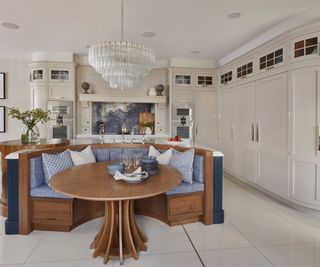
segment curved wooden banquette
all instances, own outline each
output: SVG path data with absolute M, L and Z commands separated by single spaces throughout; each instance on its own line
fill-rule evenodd
M 41 155 L 43 153 L 59 153 L 67 149 L 80 151 L 88 145 L 71 145 L 57 148 L 45 149 L 22 153 L 19 156 L 19 234 L 28 234 L 33 230 L 44 230 L 69 231 L 81 224 L 85 222 L 104 215 L 104 203 L 60 196 L 50 188 L 51 193 L 41 193 L 41 186 L 34 187 L 32 180 L 36 176 L 43 175 L 43 169 Z M 180 193 L 174 189 L 170 192 L 149 198 L 135 201 L 135 213 L 153 217 L 171 225 L 201 221 L 205 224 L 213 224 L 213 160 L 212 151 L 195 148 L 194 169 L 198 170 L 198 178 L 202 184 L 202 190 L 191 190 L 187 189 L 184 193 Z M 93 144 L 91 147 L 96 157 L 97 161 L 102 161 L 117 160 L 125 150 L 142 154 L 147 156 L 150 144 Z M 156 148 L 161 151 L 167 150 L 171 147 L 167 145 L 152 145 Z M 184 151 L 190 148 L 178 147 L 173 148 L 179 151 Z

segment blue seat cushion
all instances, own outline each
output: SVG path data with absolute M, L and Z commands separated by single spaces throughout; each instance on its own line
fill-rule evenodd
M 93 150 L 96 157 L 97 162 L 109 161 L 110 159 L 110 153 L 109 149 L 95 149 L 97 150 Z
M 199 155 L 195 155 L 194 157 L 193 168 L 193 180 L 202 183 L 204 183 L 205 178 L 204 161 L 204 157 Z
M 204 191 L 204 184 L 202 183 L 196 182 L 198 181 L 193 181 L 193 183 L 192 184 L 184 182 L 182 182 L 176 187 L 172 189 L 165 193 L 166 195 L 170 195 L 188 193 L 199 192 Z
M 45 176 L 43 168 L 42 158 L 40 155 L 39 157 L 31 158 L 30 161 L 30 188 L 35 188 L 43 184 L 45 180 Z
M 40 197 L 57 198 L 64 198 L 71 199 L 71 197 L 61 194 L 56 192 L 52 189 L 46 184 L 45 183 L 35 188 L 32 188 L 30 191 L 30 195 L 33 197 Z

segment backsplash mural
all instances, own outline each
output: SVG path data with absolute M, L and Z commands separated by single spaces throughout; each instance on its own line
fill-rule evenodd
M 136 134 L 140 134 L 141 130 L 141 124 L 150 123 L 154 123 L 154 113 L 155 105 L 150 103 L 115 103 L 93 102 L 92 105 L 92 125 L 92 134 L 98 134 L 102 130 L 106 134 L 121 134 L 123 130 L 125 134 L 133 133 Z

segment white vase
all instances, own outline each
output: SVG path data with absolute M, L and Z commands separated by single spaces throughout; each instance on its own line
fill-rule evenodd
M 151 135 L 152 133 L 152 131 L 150 127 L 146 127 L 145 132 L 146 135 Z
M 156 96 L 157 94 L 156 90 L 154 89 L 156 88 L 150 88 L 149 90 L 149 94 L 148 92 L 149 96 Z

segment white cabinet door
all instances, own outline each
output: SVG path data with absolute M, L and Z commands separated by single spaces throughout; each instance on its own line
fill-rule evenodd
M 320 204 L 319 160 L 319 116 L 319 91 L 320 67 L 311 67 L 297 70 L 290 72 L 290 109 L 291 113 L 290 128 L 292 133 L 290 137 L 290 198 L 307 205 L 316 206 Z
M 282 73 L 260 80 L 256 82 L 256 134 L 258 138 L 258 167 L 259 171 L 258 176 L 258 183 L 261 185 L 274 192 L 284 196 L 287 194 L 287 187 L 288 173 L 287 175 L 288 164 L 287 160 L 288 156 L 288 114 L 287 93 L 288 89 L 287 84 L 287 73 Z
M 156 123 L 155 128 L 156 134 L 166 134 L 166 123 L 167 119 L 166 106 L 165 104 L 157 104 L 155 109 Z
M 196 102 L 195 107 L 196 105 L 195 124 L 195 142 L 197 145 L 204 146 L 210 148 L 214 148 L 214 118 L 217 113 L 217 101 L 216 94 L 212 92 L 208 91 L 197 91 L 196 94 Z
M 47 109 L 47 98 L 48 94 L 47 87 L 32 87 L 31 90 L 31 109 L 40 108 L 46 111 Z M 43 124 L 39 123 L 37 125 L 40 131 L 40 137 L 42 138 L 46 138 L 47 136 L 47 130 L 46 123 Z
M 255 181 L 257 172 L 256 166 L 257 156 L 256 143 L 254 139 L 255 111 L 255 86 L 254 82 L 251 82 L 238 87 L 234 89 L 234 132 L 235 166 L 235 170 L 236 174 L 242 178 L 248 179 L 251 181 Z
M 220 120 L 219 124 L 220 136 L 220 150 L 224 153 L 223 165 L 224 169 L 230 172 L 234 172 L 235 168 L 234 161 L 234 138 L 233 140 L 234 132 L 234 113 L 233 94 L 233 90 L 223 90 L 219 96 L 220 104 L 219 108 L 220 112 Z

